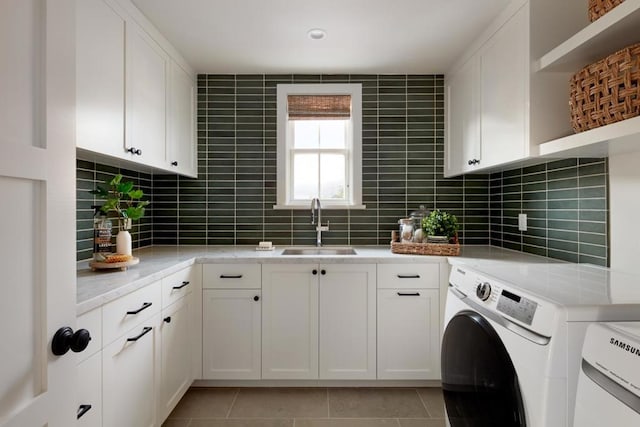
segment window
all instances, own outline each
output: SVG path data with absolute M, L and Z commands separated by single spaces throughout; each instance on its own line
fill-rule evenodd
M 361 183 L 361 84 L 280 84 L 277 89 L 278 114 L 277 123 L 278 152 L 277 157 L 277 189 L 278 203 L 274 208 L 309 208 L 311 200 L 316 197 L 321 200 L 323 208 L 362 208 Z

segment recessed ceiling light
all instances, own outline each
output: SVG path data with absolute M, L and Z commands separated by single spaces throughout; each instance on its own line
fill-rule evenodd
M 325 30 L 317 28 L 316 28 L 309 30 L 307 33 L 308 37 L 313 40 L 321 40 L 325 38 L 326 38 L 327 34 Z

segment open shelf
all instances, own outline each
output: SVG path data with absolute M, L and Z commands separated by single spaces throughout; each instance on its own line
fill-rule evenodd
M 640 117 L 635 117 L 620 122 L 550 141 L 539 145 L 539 156 L 544 157 L 605 157 L 611 155 L 632 152 L 640 152 Z
M 540 58 L 535 69 L 539 71 L 551 71 L 576 72 L 585 66 L 605 57 L 629 45 L 640 41 L 640 0 L 627 0 Z

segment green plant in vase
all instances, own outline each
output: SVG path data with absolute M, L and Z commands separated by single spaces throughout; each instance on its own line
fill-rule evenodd
M 428 241 L 442 243 L 446 243 L 452 240 L 457 242 L 457 234 L 459 227 L 458 221 L 456 216 L 447 212 L 436 209 L 430 213 L 427 217 L 423 218 L 422 223 L 422 227 L 427 236 Z
M 104 185 L 99 185 L 90 193 L 101 199 L 105 200 L 100 209 L 103 213 L 108 214 L 114 211 L 118 219 L 119 231 L 116 237 L 116 253 L 130 256 L 132 252 L 131 243 L 131 236 L 129 231 L 133 220 L 138 220 L 144 216 L 145 212 L 145 208 L 150 202 L 141 200 L 144 195 L 143 190 L 134 188 L 134 183 L 131 181 L 122 182 L 123 176 L 117 173 L 112 179 L 105 181 Z

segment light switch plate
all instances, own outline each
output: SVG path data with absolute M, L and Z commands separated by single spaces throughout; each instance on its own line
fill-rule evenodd
M 521 231 L 527 231 L 527 214 L 519 214 L 518 217 L 518 229 Z

